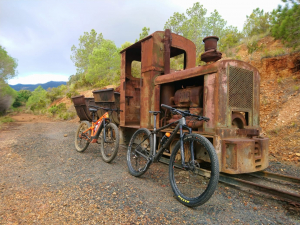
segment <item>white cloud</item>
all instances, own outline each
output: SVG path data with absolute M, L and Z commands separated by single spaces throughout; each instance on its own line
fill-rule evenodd
M 45 0 L 41 1 L 31 0 L 22 1 L 18 0 L 0 0 L 0 29 L 1 33 L 0 38 L 0 45 L 5 48 L 10 56 L 18 60 L 18 67 L 19 77 L 9 81 L 9 83 L 33 83 L 40 82 L 41 77 L 46 77 L 55 78 L 54 74 L 66 74 L 65 78 L 77 72 L 73 62 L 70 59 L 72 44 L 78 46 L 78 38 L 85 32 L 90 32 L 93 28 L 98 33 L 102 33 L 105 39 L 110 39 L 119 47 L 126 41 L 134 42 L 139 36 L 139 34 L 145 26 L 150 28 L 150 33 L 163 29 L 165 23 L 172 16 L 174 12 L 185 13 L 188 8 L 192 7 L 195 2 L 199 1 L 207 11 L 207 16 L 215 9 L 219 12 L 223 19 L 227 20 L 227 25 L 237 26 L 240 31 L 246 19 L 246 15 L 250 15 L 253 10 L 258 7 L 267 11 L 271 11 L 276 8 L 278 4 L 282 4 L 281 0 L 253 0 L 249 1 L 233 0 L 162 0 L 132 0 L 128 1 L 120 0 L 112 0 L 108 1 L 100 0 L 89 0 L 85 1 L 79 0 L 67 0 L 61 1 Z M 36 78 L 23 77 L 37 73 Z M 44 75 L 39 74 L 47 74 L 50 76 Z

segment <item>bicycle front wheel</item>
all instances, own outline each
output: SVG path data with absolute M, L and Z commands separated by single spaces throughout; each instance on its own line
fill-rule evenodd
M 119 145 L 119 133 L 118 129 L 116 125 L 112 123 L 109 123 L 105 128 L 105 139 L 104 136 L 104 129 L 102 132 L 101 145 L 101 149 L 102 159 L 106 162 L 108 163 L 112 161 L 116 156 L 118 151 Z
M 198 134 L 189 134 L 184 137 L 183 142 L 185 159 L 185 163 L 188 167 L 188 169 L 183 170 L 180 149 L 180 141 L 178 141 L 173 150 L 170 158 L 169 171 L 169 177 L 172 188 L 178 201 L 187 206 L 192 207 L 201 205 L 208 201 L 216 189 L 219 178 L 219 165 L 217 156 L 214 148 L 208 139 Z M 194 151 L 196 160 L 192 161 L 191 158 L 191 151 Z
M 150 156 L 152 153 L 152 148 L 153 150 L 152 143 L 152 136 L 149 130 L 145 128 L 141 128 L 135 132 L 131 138 L 131 139 L 128 146 L 127 157 L 127 163 L 130 174 L 137 177 L 140 176 L 145 173 L 149 166 L 148 160 L 150 160 Z
M 89 129 L 86 133 L 82 133 L 85 131 L 90 127 L 90 123 L 87 121 L 82 121 L 79 126 L 76 132 L 75 137 L 75 147 L 78 152 L 82 152 L 86 150 L 89 144 L 89 140 L 88 142 L 87 137 L 90 137 L 91 132 Z

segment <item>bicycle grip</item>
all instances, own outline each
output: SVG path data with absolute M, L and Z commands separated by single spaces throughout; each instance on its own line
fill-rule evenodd
M 161 104 L 161 108 L 162 107 L 172 110 L 173 108 L 167 105 L 163 104 Z

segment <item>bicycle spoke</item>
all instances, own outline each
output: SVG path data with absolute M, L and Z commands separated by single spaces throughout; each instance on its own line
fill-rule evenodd
M 172 152 L 170 159 L 170 163 L 169 172 L 171 185 L 174 192 L 175 192 L 176 198 L 184 204 L 190 206 L 197 206 L 205 203 L 211 196 L 214 192 L 216 188 L 218 181 L 219 174 L 218 171 L 218 160 L 213 148 L 211 144 L 208 140 L 201 136 L 197 134 L 188 134 L 184 139 L 184 152 L 185 158 L 184 167 L 182 164 L 180 150 L 180 143 L 176 144 Z M 201 156 L 205 156 L 200 159 L 192 160 L 192 152 L 190 151 L 195 151 L 196 148 Z
M 130 173 L 135 176 L 139 176 L 143 174 L 147 169 L 149 165 L 148 161 L 150 156 L 151 150 L 151 144 L 152 136 L 150 135 L 150 131 L 144 128 L 142 128 L 135 132 L 131 139 L 128 147 L 127 158 L 127 162 Z
M 110 162 L 116 157 L 119 145 L 119 136 L 118 129 L 115 124 L 111 123 L 110 123 L 105 127 L 105 131 L 106 132 L 102 131 L 101 145 L 101 151 L 102 157 L 105 162 Z M 105 137 L 104 139 L 104 135 L 105 133 Z

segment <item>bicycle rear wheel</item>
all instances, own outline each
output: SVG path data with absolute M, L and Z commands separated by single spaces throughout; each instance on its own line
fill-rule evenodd
M 89 145 L 89 141 L 87 140 L 87 136 L 91 137 L 90 136 L 91 132 L 90 130 L 85 133 L 82 133 L 90 127 L 90 123 L 87 121 L 82 121 L 79 126 L 76 132 L 75 137 L 75 147 L 78 152 L 82 152 L 86 150 Z
M 127 163 L 130 174 L 137 177 L 140 176 L 145 173 L 148 168 L 150 164 L 148 161 L 152 152 L 153 147 L 152 140 L 153 139 L 151 134 L 149 130 L 145 128 L 141 128 L 135 132 L 131 138 L 131 139 L 128 146 L 127 157 Z
M 180 150 L 180 141 L 178 141 L 173 150 L 170 158 L 169 171 L 169 177 L 172 188 L 178 201 L 187 206 L 192 207 L 201 205 L 208 201 L 216 189 L 219 178 L 219 165 L 217 156 L 213 145 L 204 137 L 198 134 L 187 134 L 183 140 L 186 165 L 188 165 L 189 169 L 183 171 Z M 196 148 L 201 159 L 194 160 L 194 162 L 191 161 L 190 152 L 195 150 Z M 193 149 L 191 149 L 191 145 L 193 142 Z
M 102 132 L 101 145 L 101 149 L 102 159 L 106 162 L 108 163 L 112 161 L 116 156 L 118 151 L 119 145 L 119 133 L 118 129 L 116 125 L 112 123 L 109 123 L 105 128 L 105 141 L 104 138 L 104 129 Z

